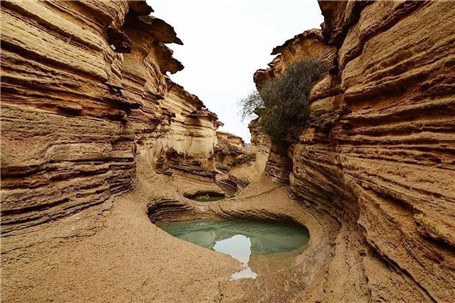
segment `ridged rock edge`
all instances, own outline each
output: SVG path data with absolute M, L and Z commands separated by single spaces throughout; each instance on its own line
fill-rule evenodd
M 450 302 L 455 295 L 455 241 L 453 237 L 455 208 L 453 147 L 455 142 L 454 64 L 455 14 L 452 2 L 353 2 L 321 2 L 320 6 L 325 20 L 320 38 L 312 30 L 297 36 L 273 51 L 279 54 L 267 70 L 259 70 L 255 75 L 256 84 L 279 75 L 292 62 L 307 57 L 328 59 L 332 48 L 336 53 L 331 71 L 312 89 L 310 126 L 288 152 L 292 165 L 289 181 L 292 194 L 311 213 L 325 221 L 332 231 L 333 257 L 327 260 L 322 279 L 317 282 L 324 291 L 320 293 L 311 289 L 306 299 L 322 301 Z M 269 157 L 267 170 L 277 180 L 285 180 L 282 175 L 288 169 Z M 325 44 L 325 51 L 314 47 L 315 39 Z M 320 126 L 329 119 L 328 128 Z M 344 259 L 347 266 L 340 265 L 340 259 Z

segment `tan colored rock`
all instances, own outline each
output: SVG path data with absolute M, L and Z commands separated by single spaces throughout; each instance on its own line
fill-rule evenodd
M 50 301 L 183 301 L 193 301 L 268 302 L 452 302 L 455 295 L 454 212 L 454 71 L 455 11 L 451 2 L 319 2 L 326 21 L 321 34 L 299 35 L 284 44 L 269 68 L 254 75 L 258 83 L 279 75 L 286 65 L 309 54 L 332 61 L 335 67 L 311 90 L 311 126 L 300 135 L 298 142 L 285 151 L 277 149 L 253 122 L 250 126 L 256 163 L 233 168 L 223 181 L 230 186 L 250 183 L 237 198 L 208 206 L 188 202 L 182 194 L 199 190 L 214 190 L 216 147 L 223 149 L 220 140 L 238 148 L 238 140 L 215 132 L 220 123 L 201 101 L 164 76 L 183 68 L 163 43 L 180 41 L 170 26 L 155 18 L 144 18 L 151 10 L 145 1 L 2 1 L 2 138 L 1 142 L 2 188 L 2 299 L 8 302 Z M 183 216 L 199 214 L 228 218 L 289 219 L 308 225 L 311 235 L 310 248 L 296 260 L 296 266 L 256 281 L 229 282 L 226 277 L 237 267 L 231 258 L 176 240 L 158 229 L 147 219 L 147 207 L 158 206 Z M 278 181 L 289 182 L 291 194 L 301 205 L 287 198 L 287 187 L 264 180 L 263 171 Z M 112 204 L 112 197 L 128 191 Z
M 453 299 L 455 282 L 454 225 L 455 207 L 453 161 L 450 155 L 455 145 L 454 102 L 454 71 L 455 12 L 452 2 L 435 2 L 379 1 L 370 3 L 362 2 L 321 2 L 320 6 L 324 15 L 323 39 L 328 45 L 337 47 L 337 62 L 331 73 L 313 87 L 311 94 L 310 127 L 302 133 L 297 144 L 291 147 L 292 172 L 289 177 L 292 194 L 315 216 L 324 219 L 331 234 L 334 253 L 307 286 L 305 301 L 336 302 L 449 302 Z M 279 74 L 272 71 L 281 59 L 274 62 L 269 70 L 257 72 L 255 78 L 258 83 Z M 276 170 L 275 177 L 282 177 L 282 170 Z
M 283 71 L 290 65 L 298 61 L 306 59 L 307 60 L 321 60 L 330 63 L 333 61 L 335 54 L 335 48 L 328 46 L 322 42 L 323 38 L 320 30 L 316 29 L 310 29 L 286 41 L 283 45 L 275 47 L 272 51 L 271 55 L 277 55 L 269 65 L 269 68 L 257 70 L 253 77 L 257 86 L 259 86 L 265 81 L 280 76 Z
M 166 78 L 165 72 L 174 73 L 183 68 L 182 64 L 172 57 L 172 52 L 164 43 L 181 43 L 173 28 L 162 20 L 148 15 L 153 10 L 143 1 L 14 1 L 2 1 L 1 17 L 2 21 L 2 139 L 1 143 L 2 189 L 2 232 L 10 232 L 72 214 L 95 204 L 103 203 L 117 194 L 130 190 L 135 184 L 135 157 L 137 153 L 148 153 L 153 164 L 164 157 L 168 151 L 174 150 L 182 156 L 172 162 L 175 168 L 184 167 L 186 171 L 211 175 L 215 166 L 213 158 L 216 142 L 217 116 L 212 114 L 202 114 L 203 102 Z
M 245 143 L 242 138 L 227 132 L 217 131 L 217 144 L 215 148 L 215 156 L 217 168 L 222 171 L 226 171 L 230 170 L 234 166 L 253 161 L 254 157 L 248 155 L 245 147 Z
M 324 62 L 330 66 L 333 64 L 335 56 L 335 48 L 324 43 L 321 31 L 317 29 L 310 29 L 288 40 L 283 44 L 274 48 L 271 55 L 277 55 L 269 65 L 270 68 L 257 70 L 253 77 L 258 89 L 264 82 L 280 76 L 292 64 L 302 60 L 315 60 Z M 249 127 L 252 135 L 252 142 L 255 148 L 265 151 L 268 158 L 265 168 L 265 173 L 275 181 L 284 184 L 288 184 L 292 163 L 287 150 L 287 146 L 276 146 L 270 143 L 270 138 L 262 134 L 256 121 L 252 121 Z M 327 75 L 321 85 L 313 90 L 311 94 L 311 98 L 316 98 L 322 94 L 325 96 L 331 96 L 331 92 L 340 92 L 340 86 L 336 78 L 331 75 Z M 337 97 L 329 107 L 339 107 L 342 98 Z M 314 124 L 322 128 L 326 128 L 325 124 L 320 126 L 319 119 L 315 119 Z M 312 107 L 316 111 L 317 104 Z M 327 107 L 328 105 L 322 105 Z

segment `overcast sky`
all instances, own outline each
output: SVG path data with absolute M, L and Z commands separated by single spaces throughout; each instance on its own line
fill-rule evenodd
M 183 42 L 183 46 L 173 44 L 167 45 L 174 50 L 174 57 L 182 62 L 185 69 L 171 76 L 172 80 L 185 87 L 189 92 L 198 96 L 210 110 L 218 114 L 219 118 L 225 125 L 220 129 L 243 137 L 246 141 L 250 142 L 250 135 L 247 127 L 248 121 L 241 122 L 238 101 L 254 90 L 253 74 L 257 69 L 266 67 L 273 58 L 270 54 L 272 49 L 297 34 L 312 28 L 319 28 L 323 20 L 317 1 L 289 0 L 147 0 L 154 10 L 153 15 L 164 20 L 172 25 Z

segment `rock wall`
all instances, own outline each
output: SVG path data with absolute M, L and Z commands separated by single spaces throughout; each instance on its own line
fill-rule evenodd
M 310 29 L 288 40 L 283 44 L 274 48 L 271 54 L 276 56 L 267 69 L 259 69 L 254 75 L 254 80 L 258 89 L 266 81 L 280 76 L 288 67 L 299 60 L 316 60 L 331 64 L 335 57 L 335 48 L 327 45 L 323 41 L 321 30 L 315 29 Z M 265 134 L 261 134 L 260 128 L 257 121 L 251 121 L 250 129 L 252 136 L 252 142 L 255 146 L 259 146 L 263 150 L 268 150 L 268 156 L 265 168 L 265 174 L 278 183 L 285 184 L 289 184 L 289 178 L 292 168 L 292 163 L 290 155 L 288 153 L 288 144 L 284 144 L 280 146 L 271 143 L 270 139 Z
M 235 149 L 242 151 L 245 149 L 245 144 L 244 140 L 240 137 L 230 133 L 221 131 L 217 131 L 217 135 L 218 141 L 224 141 L 226 145 L 228 145 Z
M 221 124 L 215 114 L 206 109 L 202 102 L 198 97 L 188 93 L 180 86 L 168 80 L 168 93 L 163 101 L 161 109 L 170 112 L 168 124 L 155 140 L 144 140 L 144 136 L 139 139 L 140 144 L 144 144 L 147 147 L 143 151 L 150 155 L 151 165 L 157 168 L 158 171 L 168 173 L 175 171 L 213 177 L 215 166 L 215 160 L 214 156 L 217 143 L 217 137 L 216 130 Z
M 242 138 L 227 132 L 217 131 L 217 145 L 215 148 L 215 156 L 217 168 L 222 171 L 228 171 L 234 167 L 238 165 L 252 161 L 254 161 L 254 154 L 248 154 L 246 150 L 245 143 Z
M 439 1 L 419 2 L 396 1 L 358 2 L 321 2 L 320 6 L 325 19 L 322 31 L 322 40 L 326 49 L 319 49 L 319 54 L 328 54 L 332 48 L 336 51 L 331 71 L 312 89 L 310 126 L 301 135 L 299 140 L 288 150 L 292 160 L 292 172 L 289 177 L 292 194 L 332 232 L 333 255 L 313 278 L 321 287 L 319 291 L 312 286 L 307 299 L 336 302 L 349 300 L 383 302 L 451 302 L 455 294 L 455 229 L 454 160 L 453 153 L 455 145 L 455 75 L 454 71 L 455 11 L 452 3 Z M 315 55 L 308 43 L 302 48 L 294 47 L 315 33 L 311 31 L 295 37 L 273 51 L 281 53 L 268 70 L 259 70 L 255 76 L 256 83 L 278 76 L 286 62 Z
M 182 69 L 183 65 L 172 57 L 172 51 L 164 44 L 169 43 L 183 44 L 172 27 L 162 20 L 149 15 L 153 9 L 144 1 L 2 1 L 2 52 L 1 56 L 2 74 L 2 138 L 1 142 L 2 234 L 71 214 L 94 204 L 101 203 L 120 193 L 130 190 L 135 184 L 135 154 L 148 152 L 151 165 L 165 171 L 170 168 L 184 169 L 191 165 L 190 173 L 214 169 L 214 147 L 217 141 L 216 130 L 219 125 L 216 115 L 207 110 L 199 99 L 168 79 L 167 72 L 174 73 Z

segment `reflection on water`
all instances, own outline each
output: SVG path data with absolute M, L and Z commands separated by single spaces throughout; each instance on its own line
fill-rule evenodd
M 176 237 L 219 252 L 227 254 L 238 260 L 242 263 L 242 270 L 233 274 L 231 279 L 250 278 L 256 278 L 256 276 L 273 272 L 293 264 L 295 256 L 299 254 L 305 249 L 309 239 L 309 235 L 307 229 L 297 226 L 277 223 L 263 222 L 217 221 L 208 221 L 195 220 L 189 221 L 169 223 L 160 225 L 161 228 Z
M 223 253 L 227 254 L 238 260 L 242 263 L 242 270 L 233 274 L 231 278 L 234 280 L 242 278 L 256 278 L 257 274 L 251 270 L 251 268 L 247 265 L 250 259 L 251 251 L 251 243 L 250 239 L 243 235 L 235 235 L 235 236 L 222 240 L 216 241 L 213 247 L 214 250 Z

